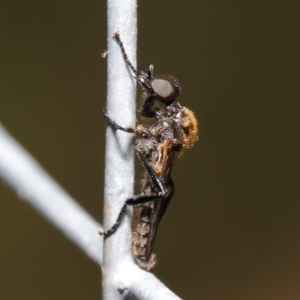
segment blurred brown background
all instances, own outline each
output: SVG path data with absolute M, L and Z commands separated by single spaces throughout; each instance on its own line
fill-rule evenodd
M 176 193 L 160 229 L 156 245 L 159 262 L 154 273 L 183 299 L 229 300 L 276 299 L 300 299 L 300 286 L 299 111 L 299 56 L 300 2 L 291 0 L 229 1 L 178 1 L 139 1 L 138 18 L 139 22 L 138 59 L 140 68 L 145 68 L 152 62 L 157 72 L 167 72 L 179 78 L 183 88 L 181 103 L 195 111 L 199 120 L 200 138 L 197 146 L 176 162 L 173 176 L 176 184 Z M 105 104 L 106 80 L 106 62 L 100 56 L 106 48 L 106 1 L 14 1 L 2 0 L 0 7 L 0 117 L 3 124 L 39 161 L 52 176 L 100 222 L 102 218 L 104 126 L 100 111 Z M 0 281 L 0 299 L 10 300 L 19 299 L 101 299 L 100 269 L 30 207 L 23 203 L 13 191 L 0 181 L 1 214 Z

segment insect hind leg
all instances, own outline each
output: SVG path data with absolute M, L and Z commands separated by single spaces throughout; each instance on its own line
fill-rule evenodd
M 110 229 L 106 231 L 100 231 L 100 234 L 104 236 L 105 240 L 107 238 L 117 231 L 123 220 L 124 219 L 127 206 L 136 206 L 153 201 L 161 200 L 169 197 L 173 192 L 171 185 L 165 187 L 159 178 L 158 178 L 150 164 L 147 161 L 143 154 L 139 152 L 136 153 L 141 157 L 143 164 L 144 164 L 153 184 L 156 188 L 158 192 L 150 195 L 145 195 L 143 194 L 135 196 L 126 200 L 124 204 L 121 209 L 116 221 Z
M 124 219 L 127 206 L 135 206 L 163 198 L 164 197 L 160 195 L 155 194 L 157 195 L 141 195 L 135 196 L 126 200 L 118 216 L 116 221 L 110 229 L 106 231 L 100 230 L 99 233 L 104 236 L 104 240 L 110 236 L 117 231 L 123 220 Z
M 143 154 L 139 151 L 137 151 L 137 153 L 141 159 L 153 184 L 158 191 L 159 191 L 160 195 L 164 195 L 166 192 L 166 187 L 159 178 Z

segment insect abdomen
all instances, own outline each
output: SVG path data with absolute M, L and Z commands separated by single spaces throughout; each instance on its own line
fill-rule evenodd
M 136 231 L 133 236 L 132 251 L 134 258 L 136 262 L 140 267 L 149 271 L 154 267 L 157 261 L 156 256 L 148 246 L 147 247 L 149 237 L 150 229 L 150 217 L 152 212 L 152 208 L 144 204 L 141 209 L 139 222 L 136 227 Z

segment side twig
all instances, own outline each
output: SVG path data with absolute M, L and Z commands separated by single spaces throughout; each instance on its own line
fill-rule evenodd
M 102 241 L 97 233 L 100 226 L 69 194 L 61 187 L 55 181 L 21 145 L 11 137 L 4 127 L 0 123 L 0 175 L 3 179 L 22 199 L 30 204 L 34 207 L 46 218 L 58 228 L 72 241 L 88 255 L 91 259 L 97 263 L 102 263 Z

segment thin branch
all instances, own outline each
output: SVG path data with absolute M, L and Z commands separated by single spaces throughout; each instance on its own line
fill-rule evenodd
M 134 127 L 135 121 L 136 83 L 133 79 L 123 60 L 120 50 L 116 43 L 112 38 L 115 31 L 119 31 L 131 62 L 136 66 L 136 45 L 137 31 L 136 0 L 108 0 L 108 82 L 107 113 L 110 118 L 125 127 Z M 131 231 L 129 211 L 127 208 L 128 214 L 117 232 L 108 238 L 104 244 L 103 277 L 103 299 L 123 299 L 129 297 L 136 299 L 180 299 L 166 287 L 152 274 L 141 269 L 134 263 L 131 253 Z M 133 195 L 134 169 L 134 152 L 131 134 L 118 131 L 114 132 L 108 126 L 106 140 L 106 157 L 104 207 L 104 229 L 110 228 L 115 221 L 125 200 Z
M 98 264 L 102 262 L 102 239 L 99 237 L 98 232 L 100 225 L 81 207 L 55 181 L 22 146 L 13 139 L 0 123 L 0 175 L 7 184 L 11 186 L 22 199 L 32 205 L 39 211 L 52 223 L 58 228 L 93 260 Z
M 107 113 L 109 117 L 126 127 L 135 127 L 135 122 L 136 82 L 130 75 L 125 65 L 119 48 L 113 39 L 113 35 L 115 31 L 119 30 L 131 60 L 136 65 L 136 38 L 137 34 L 136 21 L 136 0 L 107 0 L 108 16 L 108 66 L 107 101 Z M 130 134 L 118 131 L 114 132 L 108 126 L 106 137 L 105 178 L 104 203 L 104 228 L 107 229 L 114 223 L 125 200 L 133 195 L 134 171 L 134 152 L 132 140 L 133 136 Z M 103 299 L 123 299 L 120 286 L 125 279 L 118 276 L 122 273 L 126 275 L 120 271 L 120 262 L 124 263 L 133 264 L 130 247 L 131 247 L 131 236 L 130 215 L 127 215 L 116 234 L 107 239 L 104 244 L 103 273 Z

